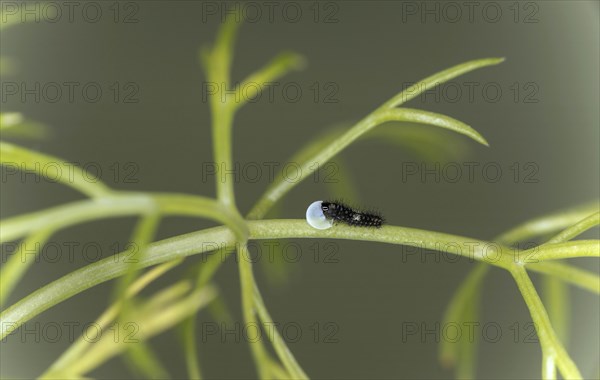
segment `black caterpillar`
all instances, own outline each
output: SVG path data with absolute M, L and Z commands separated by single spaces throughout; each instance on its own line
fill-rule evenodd
M 323 201 L 321 205 L 321 209 L 323 213 L 328 219 L 331 219 L 335 222 L 341 222 L 351 226 L 372 227 L 380 228 L 385 222 L 384 218 L 380 214 L 373 212 L 368 212 L 358 211 L 338 201 Z

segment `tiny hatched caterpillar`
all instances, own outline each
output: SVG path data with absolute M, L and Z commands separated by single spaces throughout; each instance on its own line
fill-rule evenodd
M 380 214 L 373 212 L 365 212 L 356 210 L 338 201 L 314 201 L 308 208 L 306 212 L 306 219 L 309 225 L 317 229 L 327 229 L 332 227 L 334 223 L 340 222 L 351 226 L 368 227 L 374 227 L 379 228 L 384 224 L 384 219 Z

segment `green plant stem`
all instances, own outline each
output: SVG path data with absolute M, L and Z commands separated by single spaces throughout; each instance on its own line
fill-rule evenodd
M 563 377 L 567 379 L 581 379 L 582 377 L 579 371 L 563 347 L 555 333 L 543 304 L 536 291 L 524 267 L 516 264 L 509 270 L 516 282 L 529 310 L 537 332 L 542 350 L 543 355 L 554 358 L 556 365 L 559 369 Z
M 505 58 L 488 58 L 469 61 L 454 66 L 437 73 L 418 82 L 404 90 L 389 100 L 380 107 L 383 109 L 396 107 L 418 96 L 422 93 L 447 81 L 477 69 L 498 64 L 503 62 Z
M 197 290 L 182 298 L 180 297 L 191 287 L 189 283 L 180 282 L 164 290 L 129 315 L 136 323 L 138 333 L 136 339 L 144 341 L 157 334 L 170 328 L 209 303 L 215 296 L 213 289 L 208 287 Z M 110 358 L 126 350 L 129 346 L 124 339 L 117 341 L 108 336 L 104 336 L 93 345 L 84 356 L 69 366 L 63 378 L 79 377 L 95 368 Z
M 592 272 L 574 267 L 569 265 L 554 261 L 549 261 L 532 264 L 528 264 L 525 268 L 548 275 L 565 282 L 596 294 L 600 294 L 600 277 L 596 274 Z
M 75 361 L 89 348 L 90 342 L 85 340 L 82 334 L 73 344 L 71 344 L 41 377 L 53 377 L 52 373 L 58 373 L 65 370 L 69 365 Z M 146 273 L 138 278 L 127 290 L 127 296 L 131 297 L 137 294 L 152 282 L 168 271 L 181 263 L 183 259 L 175 259 L 177 260 L 168 261 L 150 270 Z M 116 302 L 106 309 L 96 321 L 96 325 L 103 330 L 118 316 L 122 303 Z
M 254 306 L 254 297 L 253 290 L 255 282 L 253 277 L 251 261 L 244 259 L 250 255 L 247 249 L 246 242 L 242 242 L 238 248 L 238 264 L 240 276 L 240 282 L 242 301 L 242 311 L 247 330 L 252 326 L 256 328 L 258 334 L 260 334 L 260 325 L 256 318 Z M 254 340 L 250 340 L 249 343 L 254 360 L 257 366 L 259 378 L 266 379 L 269 375 L 269 359 L 268 354 L 260 338 Z
M 490 261 L 485 259 L 482 253 L 490 243 L 474 239 L 428 231 L 402 227 L 386 226 L 376 230 L 340 226 L 327 230 L 316 230 L 307 225 L 305 220 L 263 220 L 248 222 L 251 239 L 308 238 L 327 238 L 370 241 L 419 247 L 424 249 L 441 250 L 449 248 L 446 252 L 488 262 L 493 265 L 508 269 L 512 267 L 512 258 L 510 254 L 501 255 L 502 259 Z M 126 264 L 109 257 L 70 273 L 32 293 L 7 309 L 0 314 L 3 324 L 0 338 L 5 336 L 26 321 L 53 306 L 91 287 L 124 274 L 127 268 Z M 237 240 L 231 230 L 225 227 L 216 227 L 160 241 L 149 245 L 147 253 L 139 263 L 140 267 L 147 267 L 171 260 L 209 251 L 222 244 L 232 248 Z M 456 252 L 456 245 L 467 247 L 463 252 Z
M 216 167 L 216 180 L 217 198 L 227 209 L 235 209 L 235 202 L 233 181 L 225 179 L 225 172 L 233 170 L 232 161 L 232 142 L 231 133 L 235 110 L 235 102 L 231 102 L 226 96 L 230 86 L 230 69 L 233 57 L 233 50 L 238 24 L 233 17 L 228 17 L 223 26 L 219 31 L 213 49 L 204 51 L 203 58 L 207 80 L 218 87 L 218 91 L 210 97 L 210 101 L 212 120 L 213 155 Z
M 142 341 L 140 341 L 130 345 L 123 355 L 123 359 L 133 373 L 141 378 L 150 379 L 167 379 L 172 377 L 168 372 L 150 345 Z
M 542 245 L 560 243 L 568 241 L 576 237 L 590 229 L 600 224 L 600 212 L 596 212 L 580 221 L 572 226 L 562 231 L 547 241 Z
M 600 242 L 597 240 L 578 240 L 574 241 L 551 244 L 545 244 L 522 252 L 517 259 L 518 263 L 526 264 L 535 263 L 547 260 L 553 260 L 577 257 L 600 257 Z
M 233 166 L 231 132 L 233 120 L 233 108 L 225 104 L 218 103 L 213 108 L 213 138 L 214 156 L 216 168 L 215 173 L 217 193 L 217 199 L 228 208 L 235 207 L 234 187 L 234 181 L 226 179 L 227 172 L 234 170 Z M 219 111 L 214 110 L 218 107 Z
M 466 320 L 465 315 L 469 306 L 476 302 L 475 295 L 481 290 L 480 285 L 484 276 L 486 275 L 490 267 L 489 265 L 481 264 L 472 270 L 456 292 L 451 300 L 443 318 L 443 326 L 453 323 L 460 323 Z M 459 354 L 456 344 L 455 344 L 446 339 L 441 341 L 439 348 L 439 356 L 443 365 L 448 368 L 452 367 L 456 364 L 459 355 L 465 353 L 461 350 Z
M 115 299 L 124 302 L 123 309 L 127 309 L 127 300 L 129 298 L 127 290 L 135 279 L 139 268 L 137 265 L 145 253 L 148 244 L 152 242 L 157 228 L 160 222 L 159 214 L 153 213 L 142 216 L 137 224 L 128 249 L 132 254 L 127 254 L 129 266 L 127 273 L 120 278 L 115 290 Z
M 544 303 L 547 308 L 549 317 L 559 339 L 565 345 L 569 344 L 567 340 L 569 323 L 569 310 L 571 309 L 569 293 L 569 289 L 561 279 L 553 276 L 544 276 L 542 286 Z
M 42 229 L 32 234 L 22 241 L 18 243 L 18 248 L 4 265 L 0 271 L 0 307 L 3 307 L 10 294 L 20 279 L 32 263 L 36 261 L 39 253 L 53 232 L 51 229 Z
M 567 346 L 569 337 L 570 304 L 569 289 L 563 277 L 546 275 L 543 280 L 543 297 L 548 309 L 548 313 L 551 321 L 560 340 Z M 562 231 L 547 241 L 543 245 L 565 242 L 574 238 L 586 231 L 600 224 L 600 213 L 597 212 L 593 214 L 570 227 Z M 556 379 L 556 365 L 553 355 L 543 355 L 542 364 L 542 371 L 544 378 Z M 586 282 L 594 285 L 593 291 L 600 292 L 600 282 L 597 275 L 589 273 L 576 273 L 577 269 L 572 268 L 576 270 L 567 271 L 563 270 L 569 278 L 576 277 L 576 278 L 590 280 Z M 550 265 L 553 263 L 542 263 L 542 265 Z M 595 281 L 591 280 L 595 276 Z
M 198 351 L 196 345 L 196 320 L 195 322 L 196 315 L 192 315 L 183 322 L 182 327 L 185 334 L 182 336 L 187 373 L 189 379 L 201 380 L 202 378 L 200 366 L 198 359 Z
M 80 223 L 104 218 L 135 215 L 141 215 L 144 221 L 151 214 L 150 224 L 157 222 L 158 216 L 178 215 L 211 218 L 230 226 L 240 238 L 245 238 L 247 234 L 247 228 L 241 216 L 213 200 L 202 197 L 183 194 L 161 193 L 148 194 L 136 193 L 114 193 L 109 196 L 74 202 L 44 210 L 3 220 L 0 232 L 0 241 L 3 242 L 29 235 L 31 236 L 20 245 L 26 247 L 36 243 L 43 245 L 43 240 L 47 239 L 58 230 Z M 2 291 L 0 295 L 0 303 L 3 303 L 25 272 L 31 261 L 21 262 L 21 253 L 16 252 L 12 259 L 0 271 L 2 279 Z M 143 240 L 150 240 L 152 236 L 145 236 Z M 145 243 L 140 245 L 138 240 L 139 249 L 143 249 Z M 145 234 L 152 232 L 147 230 Z
M 564 210 L 528 221 L 513 228 L 494 239 L 506 245 L 510 245 L 540 236 L 553 234 L 562 229 L 565 229 L 546 243 L 559 243 L 573 238 L 598 224 L 598 202 L 591 202 L 568 210 Z M 546 274 L 548 279 L 552 279 L 553 284 L 547 284 L 559 297 L 567 291 L 564 289 L 557 289 L 556 282 L 561 280 L 600 295 L 600 277 L 596 274 L 554 261 L 527 264 L 527 268 L 531 270 Z M 486 263 L 478 263 L 457 291 L 448 306 L 445 316 L 446 322 L 451 318 L 460 318 L 462 314 L 468 307 L 469 302 L 476 302 L 472 297 L 475 288 L 479 288 L 483 279 L 489 268 Z M 465 354 L 462 350 L 470 348 L 463 346 L 455 347 L 445 340 L 440 345 L 440 359 L 443 364 L 449 366 L 455 364 L 459 355 Z M 556 315 L 559 320 L 566 320 L 567 309 L 568 305 L 552 299 L 548 304 L 551 312 L 551 316 Z M 543 362 L 542 371 L 545 375 L 556 374 L 554 367 L 554 356 L 543 355 Z M 562 335 L 559 327 L 558 332 L 560 337 L 567 336 L 566 332 Z
M 326 145 L 322 145 L 317 142 L 309 145 L 315 149 L 311 158 L 308 154 L 301 163 L 300 177 L 292 183 L 283 179 L 280 173 L 272 184 L 260 198 L 248 215 L 248 219 L 259 219 L 263 217 L 273 204 L 283 197 L 289 190 L 297 185 L 303 179 L 309 176 L 319 167 L 327 162 L 348 145 L 376 126 L 385 122 L 394 121 L 400 121 L 418 123 L 426 123 L 453 130 L 468 136 L 487 146 L 486 140 L 474 130 L 459 121 L 446 116 L 424 111 L 408 109 L 393 109 L 396 107 L 435 86 L 473 70 L 484 67 L 501 63 L 504 58 L 488 58 L 463 63 L 433 75 L 425 79 L 401 92 L 383 104 L 356 124 L 345 133 L 336 138 Z
M 477 348 L 480 341 L 473 336 L 473 341 L 463 338 L 458 342 L 460 355 L 459 356 L 456 370 L 457 378 L 462 379 L 476 379 L 476 368 L 475 364 L 477 356 Z M 463 323 L 469 323 L 480 320 L 479 311 L 481 288 L 477 288 L 470 303 L 469 301 L 463 315 Z
M 293 52 L 283 52 L 270 61 L 267 65 L 256 72 L 252 73 L 237 86 L 235 97 L 235 109 L 237 110 L 249 101 L 255 98 L 261 91 L 262 87 L 269 83 L 274 81 L 283 76 L 292 70 L 297 70 L 302 69 L 305 65 L 305 61 L 303 57 Z
M 306 161 L 299 163 L 298 178 L 294 181 L 287 181 L 283 179 L 283 173 L 279 173 L 275 180 L 255 205 L 248 215 L 250 219 L 261 219 L 273 205 L 301 181 L 311 175 L 317 168 L 326 163 L 337 154 L 374 127 L 388 122 L 396 121 L 429 124 L 454 131 L 467 136 L 487 146 L 487 141 L 477 132 L 466 124 L 447 116 L 430 112 L 405 108 L 393 109 L 380 108 L 364 118 L 342 135 L 324 146 Z
M 293 379 L 308 379 L 308 377 L 288 348 L 275 326 L 275 324 L 268 311 L 258 288 L 254 281 L 253 301 L 257 312 L 263 324 L 267 326 L 266 331 L 270 341 L 271 341 L 278 356 L 287 371 Z
M 60 182 L 90 197 L 106 197 L 111 195 L 113 191 L 103 183 L 92 177 L 79 167 L 52 156 L 43 154 L 2 141 L 0 144 L 0 164 L 7 167 L 14 166 L 18 169 L 35 173 L 41 176 L 45 176 L 54 182 Z
M 555 357 L 546 353 L 542 353 L 542 364 L 543 362 L 542 371 L 542 379 L 547 380 L 556 380 L 557 376 L 556 372 L 556 368 Z
M 196 315 L 192 315 L 182 323 L 181 330 L 186 366 L 189 378 L 194 379 L 202 379 L 202 375 L 200 363 L 198 359 L 198 350 L 196 342 Z M 217 249 L 216 251 L 206 256 L 199 267 L 195 288 L 199 289 L 207 285 L 214 275 L 227 254 L 232 252 L 224 249 Z M 209 307 L 215 303 L 219 298 L 216 298 Z
M 155 206 L 151 199 L 147 196 L 142 194 L 127 194 L 129 195 L 91 200 L 87 200 L 72 202 L 68 204 L 55 207 L 2 220 L 2 227 L 0 231 L 0 242 L 4 242 L 14 240 L 46 228 L 51 228 L 56 231 L 77 224 L 105 218 L 138 215 Z
M 170 193 L 131 193 L 125 192 L 89 200 L 78 201 L 44 210 L 2 220 L 2 229 L 0 229 L 0 242 L 4 242 L 17 239 L 43 229 L 50 228 L 55 231 L 74 225 L 106 218 L 148 214 L 149 211 L 157 210 L 161 216 L 183 216 L 202 217 L 214 219 L 229 226 L 241 236 L 247 235 L 245 223 L 241 217 L 225 208 L 214 200 L 203 197 L 184 194 Z
M 494 239 L 508 245 L 520 242 L 526 242 L 530 239 L 537 237 L 555 233 L 560 230 L 568 228 L 576 224 L 589 217 L 593 214 L 599 212 L 600 204 L 597 200 L 571 209 L 561 211 L 530 220 L 507 231 L 501 235 Z

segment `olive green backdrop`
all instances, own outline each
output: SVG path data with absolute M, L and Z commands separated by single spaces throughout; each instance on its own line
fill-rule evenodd
M 307 58 L 306 69 L 280 79 L 272 94 L 244 107 L 237 115 L 234 131 L 235 161 L 245 170 L 235 188 L 239 209 L 245 214 L 268 185 L 267 167 L 273 162 L 283 166 L 293 152 L 333 123 L 357 121 L 410 83 L 458 63 L 484 57 L 506 57 L 506 62 L 465 75 L 423 97 L 412 100 L 407 106 L 447 114 L 471 125 L 490 141 L 490 148 L 447 134 L 449 142 L 457 141 L 465 148 L 462 157 L 439 163 L 439 182 L 432 173 L 420 179 L 422 158 L 391 144 L 371 139 L 355 143 L 341 154 L 349 176 L 337 171 L 334 177 L 343 187 L 356 186 L 356 204 L 380 208 L 389 223 L 487 239 L 527 219 L 599 198 L 599 5 L 593 1 L 481 2 L 471 8 L 459 2 L 348 1 L 299 3 L 236 3 L 253 21 L 242 26 L 236 46 L 233 79 L 240 80 L 284 49 L 299 52 Z M 127 190 L 176 191 L 214 196 L 214 179 L 205 167 L 212 159 L 209 109 L 202 86 L 205 79 L 197 58 L 199 47 L 213 41 L 224 5 L 216 2 L 156 1 L 114 3 L 100 1 L 84 9 L 85 1 L 74 8 L 71 21 L 63 4 L 60 21 L 19 24 L 1 32 L 2 57 L 12 59 L 11 71 L 2 76 L 2 111 L 17 111 L 48 126 L 51 133 L 47 139 L 18 141 L 24 145 L 86 165 L 112 187 Z M 474 264 L 392 246 L 355 242 L 295 241 L 303 257 L 289 266 L 288 283 L 270 282 L 261 265 L 255 266 L 267 305 L 276 321 L 299 328 L 303 336 L 289 346 L 309 375 L 318 378 L 447 378 L 453 375 L 438 364 L 436 339 L 442 332 L 421 336 L 422 328 L 433 329 L 453 293 Z M 528 341 L 530 317 L 511 277 L 494 269 L 485 282 L 481 324 L 474 333 L 486 339 L 480 344 L 477 378 L 539 378 L 541 359 L 539 345 Z M 13 335 L 1 344 L 2 377 L 30 377 L 40 374 L 69 344 L 65 322 L 92 322 L 107 305 L 111 283 L 93 288 L 48 311 L 26 325 L 34 333 Z M 102 258 L 112 254 L 114 244 L 125 244 L 134 220 L 118 219 L 79 226 L 57 234 L 52 241 L 62 247 L 59 262 L 42 261 L 33 265 L 11 299 L 15 301 L 35 289 L 83 265 L 82 246 L 91 242 L 101 247 Z M 78 193 L 59 185 L 3 172 L 1 205 L 3 218 L 82 198 Z M 573 333 L 567 347 L 585 376 L 597 376 L 599 297 L 571 288 Z M 246 378 L 255 376 L 247 343 L 231 335 L 199 334 L 201 362 L 208 378 Z M 322 180 L 309 179 L 290 192 L 279 212 L 284 218 L 303 218 L 308 203 L 331 196 Z M 175 377 L 185 377 L 185 366 L 176 335 L 170 332 L 152 339 L 153 347 Z M 217 278 L 233 317 L 240 319 L 237 267 L 231 259 L 222 269 Z M 210 226 L 211 222 L 169 218 L 160 229 L 160 239 Z M 130 376 L 119 358 L 90 374 L 104 379 Z M 42 331 L 53 322 L 63 326 L 62 335 L 53 343 Z M 22 87 L 13 96 L 10 83 L 32 89 L 40 95 L 23 95 Z M 67 258 L 67 242 L 79 242 L 74 261 Z M 580 260 L 576 264 L 598 271 L 598 260 Z M 183 270 L 175 270 L 159 286 L 181 277 Z M 72 100 L 65 93 L 69 82 L 76 82 Z M 415 336 L 402 333 L 409 325 L 420 330 Z M 98 86 L 103 91 L 96 103 L 90 100 Z M 468 178 L 466 165 L 475 165 L 473 181 Z M 55 103 L 53 85 L 64 91 Z M 325 262 L 325 252 L 335 252 L 332 262 Z M 256 166 L 265 170 L 254 181 Z M 455 168 L 464 170 L 455 182 Z M 417 174 L 408 174 L 407 168 L 418 168 Z M 202 321 L 213 321 L 204 311 Z M 296 338 L 291 329 L 286 338 Z

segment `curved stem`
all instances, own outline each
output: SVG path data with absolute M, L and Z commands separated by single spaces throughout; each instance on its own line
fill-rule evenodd
M 446 252 L 486 262 L 507 269 L 512 263 L 512 256 L 507 249 L 485 241 L 452 235 L 403 227 L 385 226 L 380 229 L 371 229 L 340 226 L 327 230 L 314 230 L 303 220 L 265 220 L 247 222 L 250 232 L 250 239 L 303 238 L 328 238 L 369 241 L 412 246 Z M 5 336 L 28 320 L 51 307 L 89 288 L 122 275 L 127 271 L 128 265 L 121 260 L 114 260 L 116 256 L 107 258 L 70 273 L 32 293 L 0 314 L 1 324 L 1 337 Z M 217 247 L 234 247 L 237 240 L 231 229 L 224 227 L 216 227 L 164 240 L 149 245 L 145 254 L 140 260 L 139 268 L 151 266 L 178 258 L 213 250 Z M 488 255 L 490 245 L 494 247 L 494 255 Z
M 241 242 L 238 251 L 238 265 L 240 276 L 240 283 L 242 303 L 242 309 L 244 320 L 246 324 L 246 329 L 253 327 L 260 332 L 260 325 L 257 320 L 254 305 L 254 297 L 253 290 L 255 282 L 252 270 L 252 263 L 244 258 L 249 257 L 246 242 Z M 258 370 L 259 378 L 266 379 L 269 371 L 270 359 L 261 339 L 258 339 L 249 341 L 251 351 Z
M 510 270 L 525 301 L 529 310 L 537 332 L 544 357 L 549 357 L 554 358 L 556 365 L 565 379 L 581 379 L 582 377 L 578 369 L 565 350 L 555 333 L 543 304 L 528 275 L 524 267 L 515 264 Z M 551 361 L 547 359 L 544 362 L 548 364 Z M 547 376 L 549 374 L 544 370 Z
M 107 218 L 147 214 L 155 211 L 164 216 L 174 215 L 212 218 L 231 227 L 243 238 L 247 234 L 245 223 L 239 214 L 232 212 L 214 200 L 204 197 L 185 194 L 171 193 L 142 193 L 116 192 L 109 196 L 69 203 L 44 210 L 2 220 L 2 227 L 0 231 L 0 242 L 4 242 L 17 239 L 43 229 L 49 229 L 56 231 L 77 224 Z

